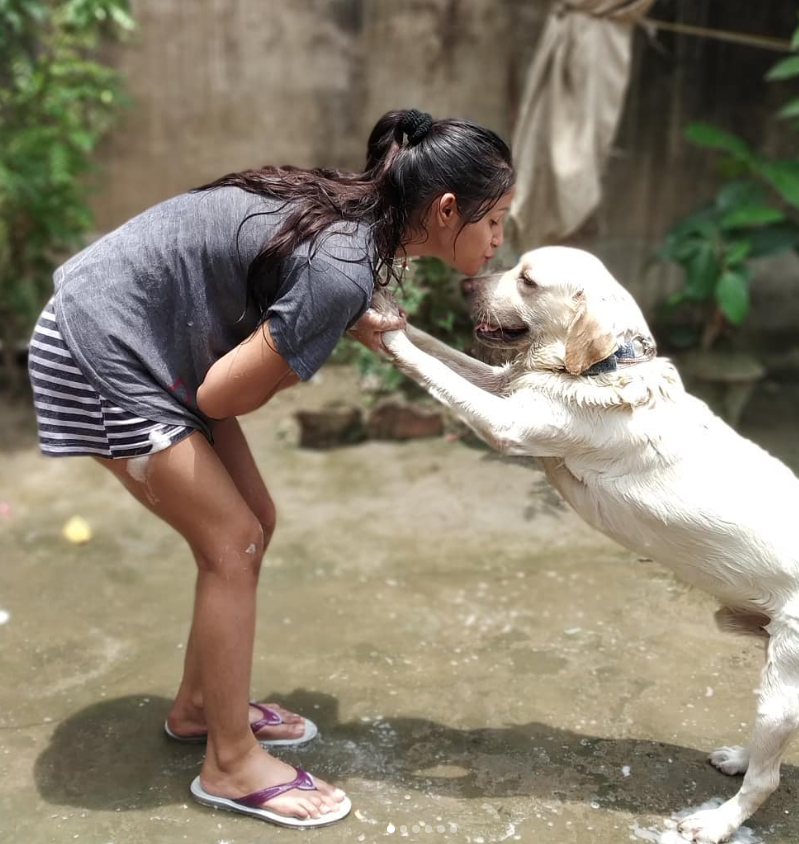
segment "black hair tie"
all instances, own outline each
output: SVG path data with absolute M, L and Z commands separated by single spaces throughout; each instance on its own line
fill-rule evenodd
M 407 135 L 409 146 L 415 146 L 426 136 L 433 124 L 433 120 L 430 114 L 414 109 L 410 109 L 405 114 L 400 124 L 400 128 L 403 133 Z

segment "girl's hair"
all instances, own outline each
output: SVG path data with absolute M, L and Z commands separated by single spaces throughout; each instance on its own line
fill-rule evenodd
M 290 206 L 282 225 L 266 242 L 248 270 L 248 294 L 263 313 L 267 309 L 266 291 L 262 281 L 266 271 L 291 254 L 304 240 L 313 243 L 328 226 L 339 221 L 365 222 L 370 228 L 374 251 L 372 259 L 376 280 L 385 268 L 386 282 L 396 275 L 392 260 L 401 247 L 403 235 L 423 236 L 425 215 L 435 199 L 444 193 L 454 193 L 464 225 L 478 221 L 512 186 L 515 178 L 510 151 L 505 142 L 493 132 L 467 119 L 432 120 L 428 115 L 414 109 L 389 111 L 375 125 L 368 140 L 366 166 L 362 173 L 325 169 L 306 170 L 293 167 L 267 167 L 230 174 L 194 190 L 206 190 L 231 185 L 255 194 L 282 199 Z

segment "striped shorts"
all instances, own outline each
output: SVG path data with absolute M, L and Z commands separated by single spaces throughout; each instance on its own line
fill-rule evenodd
M 33 392 L 41 452 L 51 456 L 94 455 L 109 458 L 125 458 L 154 453 L 170 446 L 194 431 L 192 427 L 158 423 L 142 418 L 114 405 L 100 395 L 79 370 L 58 329 L 52 299 L 44 309 L 35 328 L 29 347 L 29 371 Z

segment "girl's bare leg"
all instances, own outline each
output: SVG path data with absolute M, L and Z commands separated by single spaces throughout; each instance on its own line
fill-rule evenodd
M 274 504 L 256 464 L 237 418 L 232 418 L 214 424 L 214 450 L 230 475 L 249 508 L 262 525 L 264 537 L 264 551 L 268 545 L 275 528 L 276 516 Z M 170 728 L 179 735 L 195 735 L 207 731 L 207 725 L 204 712 L 199 670 L 199 660 L 192 630 L 187 643 L 183 677 L 175 700 L 167 718 Z M 258 739 L 283 739 L 301 736 L 305 730 L 302 717 L 285 709 L 276 703 L 268 703 L 270 707 L 279 713 L 285 722 L 281 725 L 262 727 L 257 734 Z M 261 719 L 264 715 L 258 710 L 250 707 L 249 716 L 251 722 Z
M 263 751 L 248 726 L 248 701 L 254 633 L 257 578 L 265 543 L 263 525 L 251 510 L 219 456 L 200 433 L 195 433 L 169 448 L 155 454 L 130 460 L 99 460 L 137 498 L 182 535 L 194 551 L 198 572 L 192 635 L 208 732 L 206 755 L 200 775 L 204 789 L 213 794 L 234 798 L 295 778 L 294 769 Z M 271 810 L 302 818 L 322 816 L 344 798 L 342 792 L 317 779 L 318 792 L 289 791 L 267 803 Z

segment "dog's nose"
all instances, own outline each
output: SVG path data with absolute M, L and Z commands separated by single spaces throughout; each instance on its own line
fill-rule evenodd
M 476 288 L 476 284 L 474 278 L 467 278 L 461 281 L 461 287 L 463 295 L 468 297 L 470 295 L 474 292 Z

